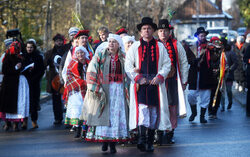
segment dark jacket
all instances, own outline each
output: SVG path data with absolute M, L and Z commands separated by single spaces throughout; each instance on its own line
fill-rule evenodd
M 16 70 L 15 67 L 17 63 L 22 62 L 22 60 L 18 57 L 15 55 L 6 54 L 3 63 L 2 68 L 2 72 L 4 75 L 2 83 L 2 87 L 0 93 L 0 112 L 17 114 L 17 105 L 18 93 L 19 77 L 23 68 Z
M 245 51 L 243 59 L 244 63 L 246 63 L 247 66 L 246 71 L 247 85 L 249 91 L 250 89 L 249 90 L 250 86 L 250 47 L 249 45 L 246 49 L 246 51 Z
M 203 58 L 203 59 L 199 66 L 198 67 L 198 62 L 201 60 L 202 56 L 198 58 L 195 54 L 197 54 L 197 47 L 198 43 L 195 45 L 194 45 L 190 48 L 192 52 L 193 53 L 187 53 L 188 62 L 190 65 L 188 80 L 189 88 L 190 90 L 203 89 L 210 89 L 211 87 L 211 82 L 212 72 L 210 68 L 207 63 L 207 56 L 205 52 Z M 197 81 L 198 73 L 199 71 L 199 82 L 197 86 Z
M 234 72 L 236 69 L 238 65 L 238 62 L 237 57 L 235 53 L 236 52 L 230 51 L 227 51 L 225 52 L 226 56 L 227 61 L 226 59 L 228 70 L 226 71 L 226 75 L 225 77 L 227 81 L 233 81 L 234 79 Z
M 41 56 L 39 51 L 35 51 L 30 54 L 25 54 L 24 57 L 25 66 L 30 65 L 28 64 L 34 63 L 34 67 L 31 71 L 31 69 L 28 69 L 24 71 L 24 75 L 25 75 L 28 81 L 30 89 L 30 94 L 31 96 L 35 93 L 40 95 L 40 84 L 42 76 L 44 75 L 45 69 L 43 61 L 43 57 Z
M 54 47 L 54 48 L 50 50 L 45 53 L 44 61 L 44 65 L 45 67 L 49 66 L 49 68 L 50 69 L 46 70 L 47 88 L 46 87 L 47 91 L 47 92 L 52 93 L 52 88 L 51 83 L 53 79 L 57 74 L 58 76 L 58 69 L 59 71 L 58 67 L 55 66 L 54 61 L 54 57 L 57 55 L 63 56 L 66 51 L 65 50 L 63 45 L 62 47 L 58 48 L 59 47 Z
M 233 50 L 235 53 L 237 57 L 238 65 L 235 71 L 234 72 L 234 77 L 235 81 L 240 82 L 244 82 L 245 80 L 245 74 L 243 68 L 243 48 L 239 49 L 238 48 L 236 45 L 233 45 Z

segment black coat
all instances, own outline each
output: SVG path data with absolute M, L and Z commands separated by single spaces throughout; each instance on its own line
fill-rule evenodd
M 201 56 L 200 58 L 196 58 L 195 54 L 197 53 L 197 45 L 195 45 L 191 47 L 191 52 L 187 53 L 188 62 L 190 65 L 188 80 L 189 88 L 191 90 L 196 90 L 198 86 L 200 90 L 201 89 L 211 89 L 212 69 L 208 66 L 207 61 L 207 56 L 205 52 L 203 60 L 200 64 L 200 67 L 198 67 L 198 63 L 201 59 Z M 199 78 L 199 83 L 197 86 L 197 81 L 198 73 L 199 71 L 199 75 L 200 79 Z
M 18 92 L 19 78 L 22 68 L 18 70 L 15 69 L 16 64 L 22 62 L 22 60 L 18 57 L 15 55 L 6 54 L 2 66 L 2 72 L 4 76 L 3 78 L 2 85 L 0 93 L 0 112 L 17 114 L 17 108 Z
M 28 53 L 24 55 L 24 61 L 25 66 L 30 65 L 28 64 L 34 63 L 34 69 L 28 69 L 24 71 L 24 75 L 25 75 L 28 81 L 30 89 L 30 93 L 40 93 L 40 83 L 41 79 L 44 74 L 45 69 L 43 61 L 43 58 L 38 51 L 34 51 L 36 52 L 29 54 Z
M 250 47 L 249 45 L 246 49 L 246 51 L 245 51 L 243 60 L 247 65 L 246 73 L 247 83 L 248 90 L 250 90 L 249 87 L 250 89 Z
M 236 52 L 231 51 L 227 51 L 225 52 L 227 61 L 225 62 L 227 62 L 228 70 L 226 72 L 226 76 L 225 74 L 226 80 L 231 81 L 235 80 L 234 79 L 234 72 L 236 69 L 238 65 L 238 62 L 237 57 L 235 53 Z
M 243 68 L 243 50 L 244 50 L 243 48 L 239 49 L 238 48 L 235 44 L 233 47 L 233 51 L 234 51 L 237 57 L 238 65 L 235 71 L 234 72 L 234 77 L 235 81 L 240 82 L 244 82 L 245 80 L 245 74 Z

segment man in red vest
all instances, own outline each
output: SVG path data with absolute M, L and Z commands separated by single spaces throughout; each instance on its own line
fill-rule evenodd
M 177 121 L 178 113 L 177 109 L 181 107 L 185 106 L 185 104 L 179 104 L 178 89 L 177 81 L 179 79 L 182 85 L 181 89 L 185 90 L 187 84 L 188 74 L 188 63 L 185 50 L 184 49 L 180 42 L 179 42 L 171 36 L 171 32 L 173 28 L 169 23 L 170 22 L 166 19 L 161 19 L 160 21 L 159 19 L 158 29 L 158 33 L 159 41 L 163 43 L 163 44 L 167 50 L 168 53 L 171 61 L 171 72 L 169 73 L 165 83 L 166 85 L 168 100 L 170 116 L 170 119 L 172 127 L 172 131 L 168 132 L 167 133 L 167 143 L 169 144 L 173 144 L 174 140 L 172 139 L 174 134 L 174 130 L 177 126 Z M 162 139 L 163 131 L 159 131 L 157 132 L 158 136 L 158 144 L 161 145 L 162 143 Z

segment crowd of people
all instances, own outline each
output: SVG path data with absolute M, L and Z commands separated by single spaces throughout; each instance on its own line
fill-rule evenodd
M 136 141 L 138 149 L 143 152 L 154 152 L 154 141 L 159 145 L 163 145 L 163 135 L 166 135 L 168 144 L 174 144 L 174 132 L 177 127 L 178 116 L 186 116 L 185 91 L 188 86 L 187 100 L 191 109 L 190 122 L 194 121 L 197 114 L 197 105 L 200 105 L 200 123 L 208 123 L 205 117 L 207 108 L 209 119 L 217 119 L 217 112 L 220 106 L 222 112 L 225 111 L 225 97 L 227 93 L 228 103 L 227 110 L 232 109 L 232 89 L 233 81 L 237 81 L 236 88 L 241 92 L 245 89 L 247 80 L 247 86 L 249 90 L 250 62 L 250 33 L 247 36 L 245 44 L 242 36 L 238 37 L 236 43 L 232 45 L 228 44 L 225 38 L 212 37 L 208 42 L 206 36 L 210 33 L 200 26 L 194 35 L 198 40 L 192 47 L 188 46 L 184 41 L 180 42 L 174 37 L 173 28 L 167 19 L 161 19 L 157 26 L 150 17 L 144 17 L 137 26 L 141 38 L 137 42 L 134 36 L 129 35 L 127 30 L 123 28 L 113 34 L 104 26 L 98 29 L 100 40 L 92 42 L 88 30 L 81 30 L 76 27 L 69 28 L 69 42 L 65 44 L 65 37 L 59 33 L 53 37 L 54 47 L 43 55 L 37 50 L 36 40 L 32 39 L 27 40 L 24 51 L 19 40 L 5 39 L 6 51 L 1 59 L 3 79 L 0 92 L 0 117 L 5 121 L 4 130 L 8 131 L 12 126 L 14 131 L 18 131 L 20 122 L 22 129 L 27 129 L 27 119 L 31 113 L 32 129 L 37 129 L 38 112 L 41 86 L 39 85 L 46 70 L 47 92 L 52 93 L 52 101 L 54 117 L 54 125 L 61 125 L 64 119 L 64 124 L 71 127 L 70 131 L 75 132 L 75 138 L 82 138 L 86 141 L 93 142 L 103 142 L 102 151 L 107 151 L 110 147 L 110 153 L 116 153 L 116 143 Z M 249 91 L 248 89 L 246 114 L 250 117 Z M 66 108 L 65 120 L 63 114 L 64 104 Z M 152 35 L 157 31 L 158 39 Z

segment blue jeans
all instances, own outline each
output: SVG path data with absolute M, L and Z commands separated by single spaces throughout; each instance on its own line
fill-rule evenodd
M 225 94 L 225 90 L 223 93 L 222 91 L 221 100 L 221 104 L 222 108 L 225 108 L 225 95 L 227 93 L 228 101 L 229 104 L 232 104 L 232 89 L 233 81 L 227 81 L 225 82 L 226 88 L 226 92 Z

